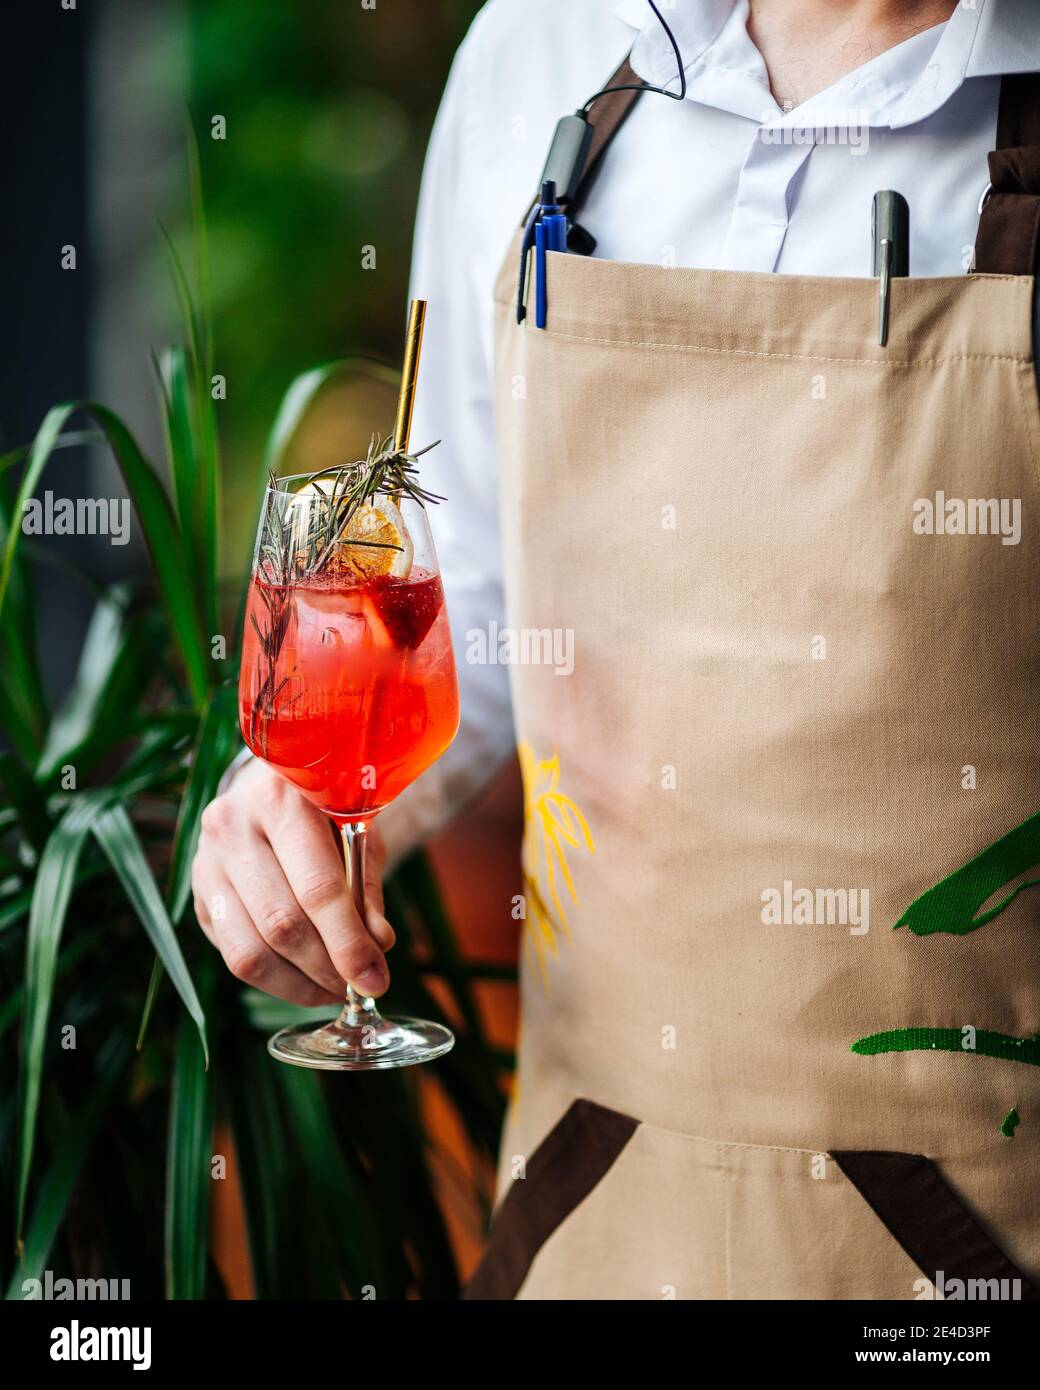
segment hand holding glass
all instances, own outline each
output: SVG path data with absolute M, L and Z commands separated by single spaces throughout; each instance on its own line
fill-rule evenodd
M 421 501 L 410 496 L 374 497 L 357 515 L 370 522 L 346 552 L 354 561 L 314 564 L 315 542 L 338 517 L 335 488 L 300 477 L 273 480 L 265 496 L 247 608 L 239 696 L 241 730 L 251 750 L 296 786 L 330 818 L 342 835 L 348 887 L 363 925 L 366 921 L 364 878 L 365 834 L 371 819 L 433 763 L 453 741 L 459 720 L 458 686 L 443 592 L 427 516 Z M 450 1050 L 454 1036 L 442 1025 L 411 1018 L 382 1018 L 373 1002 L 347 986 L 346 1004 L 336 1020 L 315 1030 L 306 1024 L 284 1029 L 269 1041 L 269 1051 L 279 1060 L 306 1067 L 353 1070 L 395 1067 L 428 1061 Z

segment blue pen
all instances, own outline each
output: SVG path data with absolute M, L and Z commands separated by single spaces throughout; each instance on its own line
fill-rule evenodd
M 542 185 L 540 198 L 534 202 L 525 224 L 520 256 L 520 268 L 517 297 L 517 324 L 523 323 L 526 317 L 526 298 L 528 262 L 532 250 L 536 251 L 536 269 L 540 267 L 539 282 L 544 284 L 545 250 L 567 251 L 568 226 L 566 218 L 556 200 L 556 186 L 553 180 L 545 180 Z M 537 243 L 537 230 L 544 218 L 547 234 L 539 259 Z
M 556 185 L 550 180 L 543 183 L 534 227 L 535 239 L 535 326 L 542 329 L 546 328 L 547 314 L 546 261 L 546 251 L 567 252 L 567 220 L 556 200 Z
M 535 226 L 535 326 L 540 329 L 545 329 L 547 318 L 546 268 L 547 229 L 543 220 L 539 220 Z

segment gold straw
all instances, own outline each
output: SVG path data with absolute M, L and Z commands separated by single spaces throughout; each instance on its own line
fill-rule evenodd
M 406 452 L 409 442 L 417 377 L 427 302 L 421 299 L 412 299 L 410 306 L 398 406 L 394 434 L 394 447 L 397 452 Z

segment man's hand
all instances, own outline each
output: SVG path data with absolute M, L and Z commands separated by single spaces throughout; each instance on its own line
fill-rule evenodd
M 384 917 L 381 879 L 385 853 L 381 835 L 373 828 L 368 833 L 366 876 L 367 923 L 362 924 L 346 891 L 343 864 L 327 818 L 281 776 L 258 759 L 239 770 L 226 794 L 216 798 L 202 813 L 200 838 L 192 873 L 195 911 L 203 930 L 222 955 L 232 974 L 250 985 L 294 1003 L 308 1005 L 342 1001 L 347 980 L 364 995 L 381 996 L 390 980 L 383 954 L 394 944 L 394 932 Z

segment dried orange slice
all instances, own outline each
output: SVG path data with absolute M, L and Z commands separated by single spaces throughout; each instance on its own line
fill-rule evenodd
M 400 510 L 390 498 L 377 495 L 356 510 L 335 543 L 334 552 L 321 567 L 328 576 L 351 577 L 361 580 L 382 576 L 405 578 L 411 571 L 414 553 L 413 543 Z M 298 509 L 300 517 L 298 551 L 303 552 L 310 529 L 310 517 L 306 514 L 319 497 L 326 498 L 330 506 L 334 504 L 334 492 L 327 485 L 308 483 L 293 496 L 289 510 Z
M 354 512 L 337 547 L 336 561 L 345 561 L 363 578 L 387 575 L 397 578 L 406 578 L 411 570 L 414 552 L 413 544 L 400 510 L 389 498 L 378 496 Z

